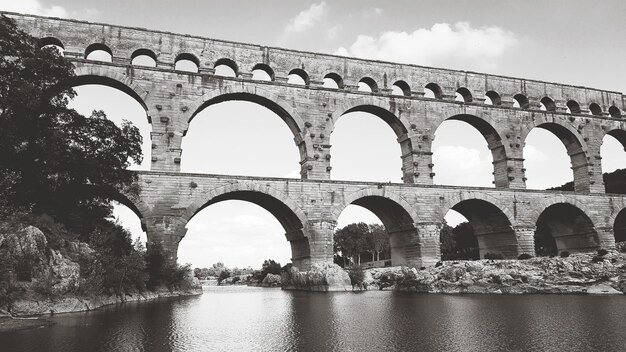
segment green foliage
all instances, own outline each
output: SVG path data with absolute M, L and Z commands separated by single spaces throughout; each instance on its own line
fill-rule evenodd
M 598 256 L 602 257 L 608 254 L 608 251 L 606 249 L 602 248 L 600 249 L 598 249 L 597 254 Z
M 383 258 L 388 258 L 390 254 L 389 236 L 383 226 L 378 224 L 374 224 L 368 225 L 362 222 L 347 225 L 343 228 L 336 231 L 334 235 L 334 262 L 341 266 L 347 266 L 349 261 L 353 265 L 359 265 L 361 261 L 361 257 L 365 255 L 373 260 L 381 260 L 381 254 Z
M 361 266 L 353 266 L 348 270 L 348 274 L 350 278 L 352 287 L 356 286 L 362 289 L 364 288 L 364 284 L 365 272 Z
M 533 257 L 529 254 L 527 253 L 523 253 L 519 255 L 517 259 L 520 260 L 527 260 L 532 258 Z
M 603 180 L 605 185 L 606 193 L 621 194 L 626 194 L 626 169 L 619 169 L 612 172 L 603 174 Z M 574 191 L 574 182 L 569 182 L 557 187 L 549 188 L 549 190 Z
M 218 285 L 220 285 L 223 281 L 231 276 L 230 272 L 227 270 L 223 270 L 218 277 Z
M 562 258 L 566 258 L 570 256 L 570 255 L 569 251 L 561 251 L 560 253 L 560 257 Z
M 448 225 L 444 220 L 443 226 L 440 235 L 442 259 L 445 260 L 466 260 L 479 259 L 478 242 L 474 234 L 473 228 L 471 226 L 467 221 L 459 224 L 453 228 Z
M 263 281 L 268 274 L 271 274 L 280 275 L 281 271 L 281 267 L 280 263 L 278 263 L 271 259 L 268 259 L 263 262 L 262 268 L 258 281 L 259 282 Z
M 138 129 L 126 122 L 119 128 L 101 112 L 95 112 L 89 117 L 82 116 L 67 106 L 76 93 L 67 85 L 75 76 L 72 65 L 51 48 L 39 48 L 38 40 L 18 29 L 12 20 L 0 15 L 0 86 L 0 197 L 5 206 L 29 210 L 36 214 L 47 214 L 74 233 L 87 234 L 93 230 L 92 223 L 111 214 L 107 198 L 95 198 L 94 189 L 114 194 L 130 188 L 135 178 L 134 174 L 126 170 L 132 160 L 141 162 L 141 136 Z

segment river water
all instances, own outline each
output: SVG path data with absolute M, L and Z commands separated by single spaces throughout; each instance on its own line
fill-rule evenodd
M 91 312 L 64 314 L 51 317 L 55 324 L 47 327 L 0 334 L 0 351 L 235 351 L 239 352 L 256 351 L 626 351 L 626 296 L 534 295 L 435 295 L 382 291 L 326 293 L 292 292 L 273 289 L 232 286 L 228 287 L 206 287 L 203 296 L 177 298 L 107 307 Z

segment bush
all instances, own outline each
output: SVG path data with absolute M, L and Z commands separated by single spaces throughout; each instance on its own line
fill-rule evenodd
M 443 265 L 442 261 L 438 261 L 435 265 L 435 267 L 439 267 Z
M 526 253 L 521 253 L 523 254 L 519 255 L 517 259 L 520 260 L 527 260 L 532 258 L 532 256 L 530 254 Z
M 232 283 L 235 284 L 241 280 L 242 279 L 238 276 L 235 276 L 234 278 L 233 276 Z
M 493 260 L 499 260 L 504 259 L 503 255 L 499 253 L 488 253 L 490 252 L 486 253 L 485 252 L 484 259 Z
M 359 266 L 356 266 L 348 270 L 348 274 L 350 278 L 352 287 L 357 286 L 360 288 L 363 288 L 363 284 L 365 275 L 363 268 Z
M 560 253 L 560 257 L 562 258 L 566 258 L 570 256 L 570 255 L 569 251 L 561 251 Z
M 605 256 L 609 252 L 605 249 L 602 248 L 598 250 L 597 253 L 598 256 L 601 257 Z
M 592 262 L 594 263 L 603 262 L 604 260 L 603 256 L 599 256 L 597 255 L 592 257 Z
M 271 259 L 269 259 L 264 261 L 258 282 L 262 282 L 265 277 L 269 274 L 271 274 L 280 275 L 281 271 L 281 267 L 280 263 L 278 263 Z
M 227 270 L 223 270 L 220 274 L 217 281 L 218 281 L 218 285 L 222 285 L 220 284 L 226 279 L 230 277 L 230 272 Z

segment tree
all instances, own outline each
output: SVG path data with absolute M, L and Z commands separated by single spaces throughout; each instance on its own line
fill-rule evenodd
M 259 281 L 263 281 L 264 278 L 269 274 L 280 275 L 281 269 L 281 265 L 273 260 L 271 259 L 267 259 L 269 260 L 265 260 L 263 264 Z
M 100 111 L 96 111 L 89 117 L 82 116 L 67 105 L 76 94 L 67 83 L 75 77 L 72 64 L 66 60 L 53 48 L 40 48 L 38 40 L 19 30 L 12 20 L 0 15 L 0 113 L 0 196 L 7 205 L 14 208 L 20 207 L 31 211 L 36 214 L 49 214 L 70 229 L 82 234 L 90 232 L 93 221 L 108 216 L 111 211 L 107 198 L 95 197 L 91 190 L 97 188 L 117 193 L 130 190 L 135 177 L 134 173 L 128 171 L 131 161 L 141 162 L 141 136 L 138 129 L 127 121 L 119 128 Z
M 231 276 L 229 270 L 224 270 L 222 271 L 221 271 L 218 277 L 218 285 L 222 285 L 221 284 L 223 281 Z
M 368 236 L 371 242 L 370 247 L 376 255 L 375 259 L 372 260 L 380 261 L 380 253 L 388 253 L 390 250 L 390 245 L 389 236 L 384 226 L 379 224 L 369 224 L 369 231 Z
M 334 235 L 334 240 L 337 250 L 341 252 L 345 256 L 351 259 L 352 263 L 355 264 L 360 265 L 361 259 L 361 253 L 367 249 L 367 237 L 369 232 L 369 228 L 367 224 L 362 222 L 350 224 L 341 229 L 337 230 Z

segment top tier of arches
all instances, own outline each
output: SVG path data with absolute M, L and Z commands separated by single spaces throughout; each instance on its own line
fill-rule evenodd
M 174 69 L 178 61 L 183 59 L 192 62 L 198 68 L 183 70 L 205 74 L 215 73 L 218 66 L 225 65 L 234 71 L 234 76 L 243 79 L 252 79 L 253 71 L 262 66 L 270 79 L 262 79 L 288 84 L 289 76 L 296 72 L 298 76 L 303 78 L 306 87 L 359 91 L 359 82 L 366 82 L 370 89 L 359 93 L 400 96 L 429 97 L 424 88 L 437 86 L 434 98 L 458 102 L 464 104 L 483 104 L 506 107 L 600 116 L 610 118 L 622 118 L 625 114 L 625 98 L 621 93 L 574 86 L 486 74 L 367 60 L 253 45 L 142 29 L 24 15 L 10 15 L 22 27 L 29 30 L 35 36 L 60 43 L 69 58 L 86 58 L 86 51 L 93 48 L 95 43 L 99 49 L 112 54 L 111 62 L 129 64 L 139 52 L 155 60 L 157 68 Z M 89 38 L 98 38 L 97 43 L 90 42 Z

